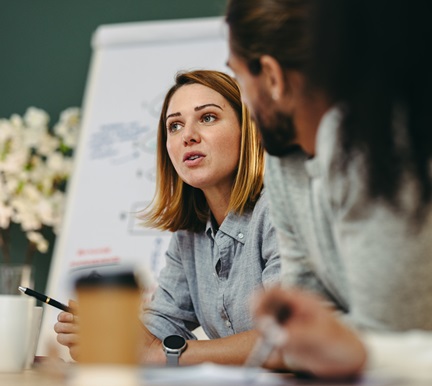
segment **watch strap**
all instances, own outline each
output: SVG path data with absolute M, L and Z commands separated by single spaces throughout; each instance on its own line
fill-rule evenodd
M 179 353 L 171 353 L 166 351 L 166 356 L 167 362 L 165 363 L 169 366 L 178 366 L 179 364 L 180 351 Z

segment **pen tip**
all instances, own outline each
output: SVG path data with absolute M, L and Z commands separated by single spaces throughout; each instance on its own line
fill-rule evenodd
M 26 288 L 25 287 L 19 286 L 18 288 L 21 292 L 25 293 Z

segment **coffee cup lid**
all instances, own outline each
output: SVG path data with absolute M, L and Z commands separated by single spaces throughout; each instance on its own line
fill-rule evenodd
M 94 271 L 89 274 L 79 277 L 75 282 L 75 286 L 77 289 L 85 287 L 113 287 L 134 288 L 138 288 L 138 284 L 135 275 L 132 271 L 119 272 L 101 273 Z

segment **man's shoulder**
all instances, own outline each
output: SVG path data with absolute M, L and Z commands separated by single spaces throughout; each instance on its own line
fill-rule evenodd
M 297 195 L 297 193 L 304 195 L 304 189 L 307 189 L 309 185 L 309 176 L 306 167 L 308 157 L 303 151 L 299 150 L 283 157 L 268 156 L 267 163 L 265 181 L 266 188 L 268 192 L 268 196 L 270 201 L 293 194 Z
M 286 155 L 281 157 L 267 155 L 267 159 L 266 174 L 270 176 L 283 177 L 302 177 L 306 176 L 305 164 L 308 158 L 308 156 L 300 149 L 296 149 L 296 150 Z

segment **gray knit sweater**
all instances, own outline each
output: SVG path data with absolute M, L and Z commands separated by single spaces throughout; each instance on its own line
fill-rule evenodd
M 370 200 L 366 194 L 361 156 L 355 157 L 351 160 L 346 174 L 342 175 L 333 165 L 338 162 L 337 131 L 341 116 L 337 109 L 331 109 L 322 120 L 318 132 L 316 156 L 309 160 L 301 150 L 282 158 L 268 157 L 266 176 L 266 188 L 268 192 L 273 222 L 277 230 L 282 262 L 282 279 L 286 286 L 299 286 L 319 292 L 338 306 L 357 327 L 383 331 L 387 330 L 432 329 L 432 210 L 426 208 L 426 221 L 420 229 L 415 230 L 407 218 L 395 212 L 386 204 L 379 200 Z M 412 183 L 408 177 L 400 194 L 407 205 L 413 204 Z

